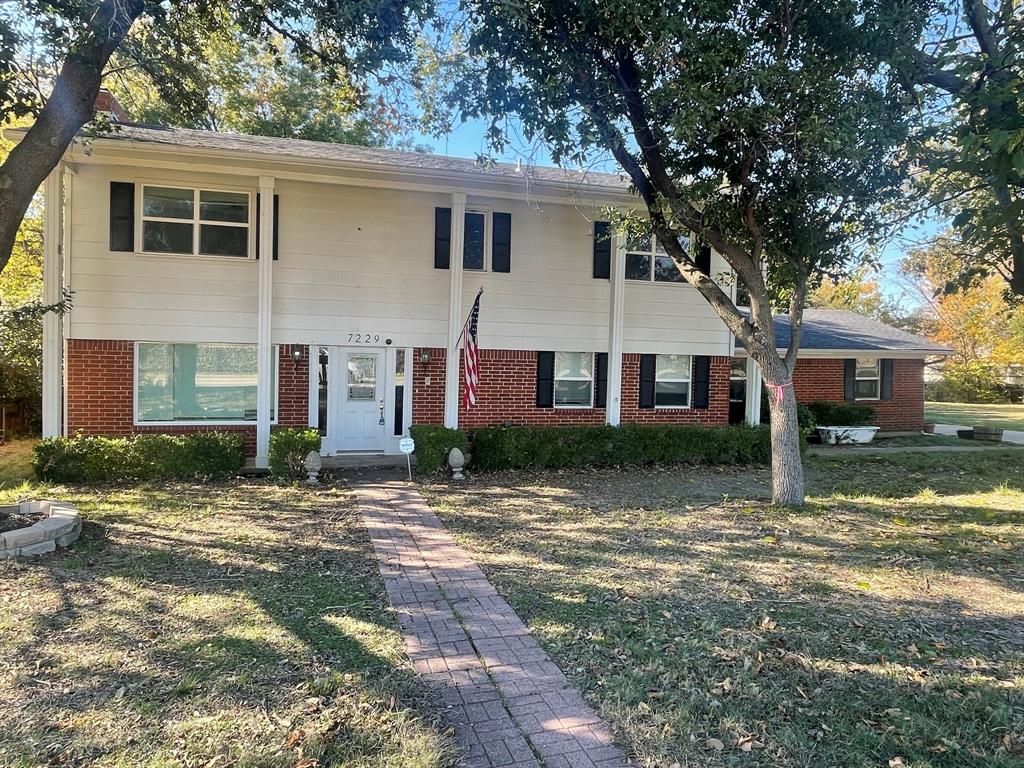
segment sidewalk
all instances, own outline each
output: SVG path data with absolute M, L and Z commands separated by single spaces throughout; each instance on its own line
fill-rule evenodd
M 590 708 L 532 636 L 523 623 L 465 551 L 458 546 L 414 486 L 404 482 L 353 478 L 353 487 L 376 554 L 389 599 L 398 612 L 408 654 L 417 673 L 437 692 L 447 708 L 446 715 L 466 753 L 461 765 L 483 768 L 626 768 L 632 764 L 613 742 L 609 727 Z

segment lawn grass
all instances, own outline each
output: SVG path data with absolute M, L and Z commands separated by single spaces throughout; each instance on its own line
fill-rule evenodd
M 644 766 L 797 766 L 949 768 L 1021 766 L 1024 757 L 1024 455 L 1011 450 L 979 453 L 869 455 L 807 460 L 811 503 L 799 512 L 775 508 L 766 502 L 768 472 L 682 468 L 621 472 L 512 473 L 426 490 L 442 517 L 562 668 L 612 726 L 617 738 Z
M 1014 430 L 1024 430 L 1024 404 L 984 404 L 925 402 L 925 420 L 932 423 L 971 426 L 984 426 Z
M 0 492 L 0 503 L 30 496 L 71 499 L 86 515 L 82 538 L 66 552 L 0 565 L 0 766 L 60 765 L 241 767 L 408 766 L 435 768 L 452 765 L 451 741 L 406 660 L 395 616 L 387 609 L 377 565 L 354 504 L 346 491 L 280 488 L 267 483 L 243 482 L 229 485 L 173 485 L 93 491 L 25 486 Z
M 938 446 L 977 447 L 977 443 L 960 439 L 956 436 L 932 434 L 918 434 L 914 435 L 877 435 L 872 442 L 862 447 L 871 448 L 924 447 Z
M 20 485 L 33 477 L 31 464 L 32 458 L 32 449 L 37 441 L 33 439 L 18 439 L 7 443 L 0 445 L 0 489 L 8 488 Z

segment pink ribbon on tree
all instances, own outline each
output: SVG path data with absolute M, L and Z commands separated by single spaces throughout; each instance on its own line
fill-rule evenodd
M 778 407 L 782 403 L 783 397 L 783 391 L 786 387 L 790 387 L 794 384 L 791 379 L 790 381 L 779 384 L 773 384 L 765 382 L 764 386 L 769 390 L 771 402 L 774 407 Z

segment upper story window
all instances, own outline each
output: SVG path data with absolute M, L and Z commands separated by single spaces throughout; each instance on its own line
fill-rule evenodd
M 876 400 L 880 398 L 880 364 L 878 358 L 857 358 L 856 365 L 855 388 L 855 395 L 856 399 Z
M 244 192 L 150 185 L 143 185 L 141 210 L 142 248 L 144 252 L 157 253 L 248 258 L 250 253 L 251 194 Z
M 680 283 L 686 283 L 685 278 L 672 258 L 664 250 L 652 235 L 631 237 L 627 242 L 626 249 L 625 278 L 629 280 Z M 692 240 L 688 237 L 681 237 L 680 242 L 686 251 L 690 252 L 692 248 Z
M 593 353 L 571 352 L 556 352 L 554 364 L 554 407 L 592 407 L 594 391 L 594 357 Z
M 487 235 L 489 225 L 487 213 L 478 211 L 466 211 L 465 218 L 463 256 L 463 269 L 468 270 L 474 270 L 481 271 L 487 269 L 489 239 Z
M 658 354 L 656 362 L 655 393 L 655 407 L 672 408 L 686 408 L 690 407 L 691 381 L 691 359 L 690 355 Z

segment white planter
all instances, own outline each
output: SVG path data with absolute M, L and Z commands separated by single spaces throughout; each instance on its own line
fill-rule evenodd
M 830 445 L 845 444 L 863 444 L 870 443 L 879 429 L 877 426 L 818 426 L 817 430 L 823 443 Z

